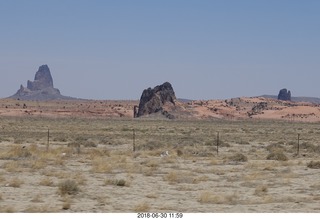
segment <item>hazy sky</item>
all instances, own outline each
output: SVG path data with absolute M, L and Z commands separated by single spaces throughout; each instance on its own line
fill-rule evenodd
M 143 89 L 169 81 L 173 86 L 178 97 L 194 99 L 222 99 L 243 96 L 252 96 L 264 94 L 277 94 L 281 88 L 289 88 L 294 96 L 320 96 L 320 0 L 314 0 L 191 0 L 130 0 L 126 1 L 118 0 L 0 0 L 0 97 L 6 97 L 15 93 L 21 84 L 26 85 L 28 79 L 33 80 L 39 65 L 48 64 L 54 80 L 54 86 L 60 90 L 63 95 L 94 99 L 139 99 Z

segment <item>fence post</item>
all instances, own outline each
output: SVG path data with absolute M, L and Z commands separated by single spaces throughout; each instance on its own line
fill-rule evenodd
M 220 138 L 219 133 L 220 132 L 217 132 L 217 143 L 216 141 L 217 149 L 217 156 L 219 152 L 219 150 L 220 139 L 218 138 Z
M 297 151 L 297 155 L 299 155 L 300 145 L 300 134 L 298 134 L 298 140 Z
M 50 134 L 49 129 L 48 127 L 47 140 L 47 152 L 49 148 L 49 144 Z
M 136 148 L 135 147 L 135 129 L 133 129 L 133 151 L 134 153 Z

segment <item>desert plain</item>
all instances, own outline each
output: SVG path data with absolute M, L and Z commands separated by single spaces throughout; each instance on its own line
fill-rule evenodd
M 139 118 L 133 118 L 133 107 L 139 101 L 25 101 L 2 99 L 0 104 L 0 212 L 95 212 L 106 213 L 129 212 L 183 212 L 187 213 L 262 212 L 320 212 L 320 144 L 319 107 L 308 104 L 292 104 L 256 98 L 240 98 L 230 101 L 196 101 L 189 103 L 177 103 L 176 119 L 170 120 L 159 116 Z M 268 102 L 267 107 L 259 102 Z

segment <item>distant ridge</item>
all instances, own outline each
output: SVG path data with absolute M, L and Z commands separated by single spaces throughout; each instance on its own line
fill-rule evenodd
M 320 98 L 314 97 L 291 97 L 291 100 L 294 102 L 308 102 L 316 104 L 320 104 Z M 278 99 L 278 96 L 274 95 L 261 95 L 263 96 L 259 96 L 261 97 L 274 99 Z
M 181 102 L 186 103 L 194 101 L 194 100 L 183 98 L 177 98 L 177 100 Z

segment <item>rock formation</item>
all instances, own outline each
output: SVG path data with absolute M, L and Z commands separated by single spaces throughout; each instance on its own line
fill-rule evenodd
M 154 88 L 149 88 L 144 90 L 141 96 L 139 105 L 138 110 L 138 111 L 135 116 L 135 117 L 139 117 L 144 115 L 148 115 L 154 113 L 160 112 L 168 118 L 173 118 L 173 116 L 163 109 L 163 106 L 168 103 L 171 104 L 175 105 L 176 96 L 171 84 L 169 82 L 165 82 L 164 84 L 157 86 Z
M 18 89 L 17 93 L 10 97 L 9 98 L 19 99 L 24 100 L 42 100 L 63 99 L 72 99 L 74 98 L 64 96 L 60 94 L 60 91 L 53 86 L 53 79 L 51 75 L 49 67 L 47 65 L 44 65 L 40 66 L 37 72 L 36 72 L 34 81 L 27 81 L 27 88 L 22 85 L 21 85 L 19 91 Z
M 32 91 L 41 90 L 49 87 L 52 88 L 53 88 L 53 80 L 49 69 L 47 65 L 43 65 L 41 66 L 40 66 L 38 71 L 36 73 L 34 81 L 32 82 L 28 80 L 27 84 L 27 88 Z
M 252 107 L 251 111 L 247 111 L 249 112 L 247 113 L 250 118 L 252 118 L 253 115 L 263 114 L 264 113 L 263 111 L 268 109 L 268 103 L 266 102 L 260 102 L 256 104 Z
M 284 88 L 285 89 L 281 89 L 279 92 L 278 96 L 278 100 L 291 101 L 291 92 L 288 90 Z

